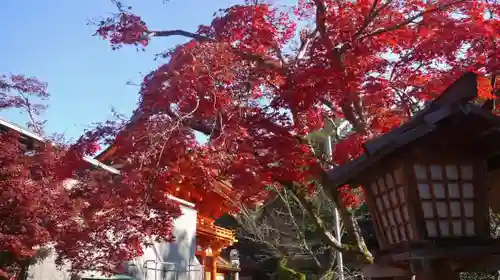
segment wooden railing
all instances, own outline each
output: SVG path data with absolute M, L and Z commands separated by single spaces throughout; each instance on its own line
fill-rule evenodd
M 219 226 L 214 225 L 214 220 L 205 217 L 199 216 L 197 218 L 197 230 L 200 230 L 206 233 L 212 234 L 220 238 L 221 238 L 233 241 L 235 240 L 235 234 L 234 230 L 227 229 Z

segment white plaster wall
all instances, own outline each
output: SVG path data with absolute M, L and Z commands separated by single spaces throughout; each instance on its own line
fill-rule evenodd
M 42 261 L 30 266 L 28 273 L 28 279 L 41 280 L 69 280 L 71 275 L 68 271 L 68 267 L 59 269 L 55 264 L 55 260 L 56 258 L 55 254 L 51 252 L 49 256 Z
M 196 229 L 197 213 L 192 204 L 175 198 L 181 203 L 180 207 L 183 214 L 174 221 L 174 226 L 173 233 L 175 237 L 175 241 L 171 243 L 157 243 L 144 249 L 144 255 L 129 262 L 128 270 L 134 274 L 134 278 L 140 280 L 203 280 L 203 271 L 202 267 L 195 256 L 196 244 Z M 65 270 L 57 270 L 54 260 L 56 256 L 50 256 L 43 261 L 30 267 L 29 274 L 31 279 L 36 280 L 70 280 L 70 273 Z M 91 278 L 99 278 L 104 277 L 97 272 L 83 272 L 80 276 Z
M 143 256 L 138 258 L 133 261 L 133 266 L 129 268 L 136 271 L 135 275 L 137 279 L 146 280 L 201 280 L 203 273 L 202 267 L 195 256 L 196 244 L 196 229 L 197 213 L 195 209 L 188 204 L 181 204 L 181 208 L 182 214 L 174 223 L 173 233 L 175 237 L 175 241 L 170 243 L 154 243 L 154 246 L 146 248 Z

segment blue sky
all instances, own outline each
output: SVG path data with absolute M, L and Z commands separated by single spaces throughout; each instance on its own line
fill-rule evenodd
M 135 107 L 137 100 L 137 88 L 125 85 L 127 81 L 141 82 L 142 77 L 158 65 L 153 59 L 155 54 L 187 40 L 180 37 L 164 38 L 155 38 L 148 47 L 146 52 L 138 52 L 132 47 L 126 47 L 113 52 L 108 43 L 93 35 L 96 27 L 87 25 L 88 21 L 116 10 L 108 0 L 3 0 L 0 12 L 0 32 L 2 39 L 0 46 L 0 73 L 13 73 L 34 76 L 48 83 L 51 96 L 49 103 L 50 107 L 43 117 L 48 120 L 47 133 L 62 132 L 68 137 L 77 138 L 90 123 L 104 120 L 110 116 L 110 107 L 114 107 L 120 112 L 129 115 Z M 164 4 L 162 0 L 126 0 L 133 7 L 135 12 L 143 17 L 151 29 L 182 29 L 194 31 L 199 24 L 210 22 L 214 12 L 242 1 L 234 0 L 172 0 Z M 24 125 L 27 120 L 17 111 L 0 111 L 0 116 Z

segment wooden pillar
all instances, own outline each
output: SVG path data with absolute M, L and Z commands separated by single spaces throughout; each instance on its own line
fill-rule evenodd
M 218 245 L 220 244 L 212 244 L 212 248 L 211 246 L 212 252 L 212 271 L 211 275 L 212 275 L 211 279 L 214 280 L 216 279 L 217 275 L 217 259 L 220 254 L 221 250 L 221 247 Z
M 217 264 L 216 259 L 217 261 L 217 255 L 215 254 L 213 254 L 211 262 L 211 280 L 215 280 L 217 276 Z

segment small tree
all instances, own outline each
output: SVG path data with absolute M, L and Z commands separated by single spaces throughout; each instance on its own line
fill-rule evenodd
M 21 75 L 0 76 L 0 109 L 23 108 L 30 120 L 30 126 L 38 135 L 19 128 L 8 129 L 0 134 L 0 278 L 15 277 L 25 280 L 28 266 L 39 259 L 43 247 L 52 247 L 57 255 L 59 264 L 70 263 L 73 270 L 88 269 L 100 269 L 106 272 L 114 272 L 124 260 L 132 258 L 142 253 L 142 242 L 154 235 L 160 240 L 170 241 L 172 221 L 179 213 L 177 205 L 170 204 L 165 192 L 155 191 L 155 199 L 146 199 L 140 189 L 145 186 L 131 172 L 122 177 L 99 168 L 93 168 L 82 156 L 96 152 L 96 142 L 87 138 L 70 145 L 50 137 L 43 138 L 43 123 L 36 119 L 46 106 L 35 102 L 47 99 L 46 85 L 33 78 L 27 78 Z

